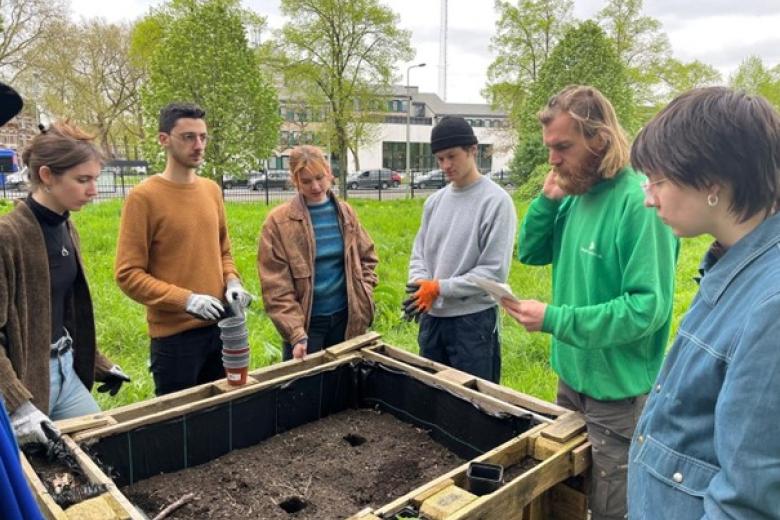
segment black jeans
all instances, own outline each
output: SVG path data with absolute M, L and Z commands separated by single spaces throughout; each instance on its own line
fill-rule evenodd
M 204 383 L 220 379 L 225 376 L 221 358 L 222 342 L 217 324 L 190 330 L 169 336 L 151 339 L 151 370 L 155 385 L 155 394 L 159 396 Z
M 312 316 L 309 323 L 307 346 L 307 354 L 312 354 L 330 346 L 343 342 L 345 339 L 346 328 L 348 319 L 348 311 L 345 309 L 336 313 L 330 315 Z M 292 346 L 286 342 L 283 345 L 283 362 L 292 359 Z
M 425 314 L 421 317 L 418 338 L 420 354 L 424 357 L 493 382 L 499 383 L 501 368 L 500 339 L 499 335 L 497 307 L 492 307 L 482 311 L 466 315 L 450 317 L 435 317 Z

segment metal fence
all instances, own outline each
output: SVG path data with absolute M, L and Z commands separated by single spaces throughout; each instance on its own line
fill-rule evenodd
M 268 205 L 291 199 L 296 193 L 295 189 L 270 187 L 267 183 L 251 183 L 233 180 L 226 182 L 222 179 L 223 200 L 234 202 L 258 202 Z M 386 187 L 348 189 L 348 197 L 353 198 L 384 200 L 410 199 L 417 197 L 425 198 L 446 184 L 443 179 L 418 186 L 413 172 L 409 180 L 405 179 L 398 187 Z M 147 178 L 150 174 L 138 172 L 124 172 L 104 171 L 98 179 L 98 193 L 95 201 L 106 201 L 120 198 L 124 200 L 133 187 Z M 0 188 L 0 199 L 12 199 L 25 197 L 27 192 L 24 186 L 7 186 L 3 184 Z M 339 195 L 338 179 L 335 179 L 333 189 L 335 193 Z

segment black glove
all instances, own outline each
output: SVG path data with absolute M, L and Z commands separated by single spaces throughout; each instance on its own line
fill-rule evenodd
M 114 365 L 109 372 L 104 378 L 101 385 L 97 388 L 97 391 L 103 393 L 107 392 L 112 396 L 116 395 L 124 382 L 130 382 L 131 378 L 123 372 L 118 365 Z
M 422 312 L 417 305 L 417 298 L 415 295 L 419 288 L 419 284 L 415 282 L 411 282 L 406 284 L 406 293 L 410 296 L 402 302 L 403 319 L 408 322 L 414 321 L 419 323 Z

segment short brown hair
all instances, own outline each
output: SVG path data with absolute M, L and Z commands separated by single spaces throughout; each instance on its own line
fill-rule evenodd
M 551 97 L 545 107 L 538 115 L 538 119 L 543 126 L 550 124 L 559 114 L 566 113 L 573 119 L 583 137 L 590 139 L 597 137 L 601 137 L 605 144 L 605 151 L 598 168 L 599 175 L 603 178 L 611 178 L 621 169 L 629 164 L 629 145 L 625 132 L 619 123 L 614 108 L 608 99 L 597 89 L 590 86 L 570 85 Z
M 705 189 L 715 184 L 728 184 L 734 192 L 729 210 L 743 221 L 762 211 L 773 213 L 778 197 L 778 187 L 780 171 L 780 114 L 762 97 L 724 87 L 705 87 L 691 90 L 675 98 L 640 131 L 631 150 L 631 163 L 635 168 L 653 174 L 662 175 L 679 185 Z
M 42 128 L 41 133 L 34 137 L 22 154 L 22 160 L 29 170 L 29 177 L 32 190 L 40 186 L 41 182 L 39 171 L 42 166 L 47 166 L 54 175 L 63 175 L 67 170 L 92 160 L 104 163 L 104 157 L 102 153 L 93 142 L 94 137 L 66 119 L 56 122 L 47 129 Z

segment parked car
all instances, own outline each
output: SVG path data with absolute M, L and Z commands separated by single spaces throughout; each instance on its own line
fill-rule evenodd
M 22 191 L 27 189 L 27 167 L 24 167 L 23 169 L 17 172 L 4 174 L 3 184 L 6 190 Z
M 434 188 L 440 188 L 445 186 L 449 182 L 446 176 L 442 170 L 436 169 L 423 174 L 414 175 L 412 186 L 419 189 Z
M 402 181 L 401 174 L 386 168 L 381 169 L 375 169 L 365 170 L 361 172 L 348 175 L 347 180 L 347 184 L 350 189 L 357 189 L 361 188 L 376 189 L 380 188 L 387 189 L 390 187 L 398 187 Z
M 487 177 L 494 181 L 497 184 L 506 188 L 511 188 L 515 187 L 515 183 L 511 176 L 509 172 L 502 169 L 497 171 L 490 172 L 485 174 L 485 177 Z
M 293 186 L 288 170 L 270 170 L 266 173 L 255 173 L 250 176 L 250 182 L 249 186 L 251 190 L 258 191 L 264 191 L 266 188 L 271 189 L 292 190 Z
M 230 189 L 240 187 L 247 187 L 249 184 L 249 178 L 238 178 L 231 175 L 223 175 L 222 179 L 222 183 L 223 189 Z

